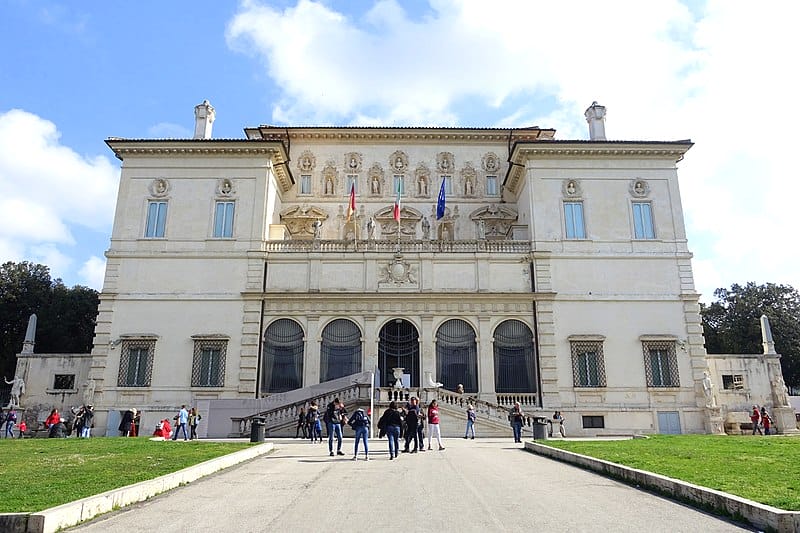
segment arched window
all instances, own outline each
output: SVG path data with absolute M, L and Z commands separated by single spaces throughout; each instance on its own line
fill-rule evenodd
M 466 393 L 478 393 L 478 380 L 476 334 L 471 325 L 461 319 L 451 319 L 443 323 L 439 328 L 436 335 L 436 352 L 437 370 L 436 379 L 443 383 L 444 388 L 453 391 L 457 390 L 457 385 L 462 384 Z
M 410 387 L 418 387 L 420 382 L 419 375 L 419 335 L 417 329 L 412 323 L 402 319 L 395 319 L 385 324 L 380 330 L 378 361 L 381 380 L 381 386 L 390 386 L 396 381 L 393 375 L 393 368 L 400 367 L 404 368 L 404 374 L 410 374 Z
M 517 320 L 506 320 L 495 329 L 494 338 L 494 353 L 495 391 L 499 393 L 525 393 L 536 392 L 537 384 L 533 345 L 533 338 L 530 328 L 522 322 Z
M 264 334 L 263 357 L 261 388 L 261 393 L 275 393 L 288 391 L 302 387 L 304 349 L 303 330 L 297 322 L 289 319 L 278 319 L 269 325 Z
M 324 382 L 345 376 L 360 372 L 362 364 L 362 352 L 361 333 L 356 324 L 349 320 L 343 319 L 337 319 L 328 324 L 324 329 L 322 335 L 320 366 L 320 382 Z

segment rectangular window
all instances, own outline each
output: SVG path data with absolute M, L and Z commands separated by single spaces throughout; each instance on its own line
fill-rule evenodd
M 192 373 L 192 386 L 197 387 L 220 387 L 224 386 L 224 380 L 225 362 L 228 340 L 195 339 Z
M 486 192 L 487 196 L 497 196 L 498 194 L 497 180 L 497 176 L 486 176 Z
M 300 180 L 300 194 L 311 194 L 311 175 L 301 175 Z
M 357 175 L 347 175 L 347 184 L 345 194 L 349 197 L 351 190 L 351 188 L 355 187 L 355 191 L 358 195 L 358 184 Z
M 56 374 L 54 377 L 53 389 L 60 390 L 73 390 L 75 387 L 75 374 Z
M 401 196 L 405 195 L 404 184 L 404 175 L 394 175 L 393 188 L 392 194 L 397 195 L 398 185 L 399 184 Z M 349 190 L 348 193 L 349 195 Z
M 655 239 L 654 226 L 652 216 L 652 210 L 650 202 L 636 202 L 632 204 L 634 223 L 634 237 L 637 239 Z
M 643 346 L 647 383 L 648 387 L 679 387 L 679 379 L 675 346 L 675 341 L 644 341 Z
M 573 378 L 575 387 L 606 387 L 606 377 L 604 367 L 603 345 L 602 341 L 570 341 L 573 367 Z
M 604 428 L 604 416 L 582 416 L 582 427 L 585 429 L 600 429 Z
M 233 237 L 233 223 L 235 208 L 235 202 L 229 201 L 217 201 L 215 205 L 215 217 L 213 237 L 218 238 L 229 238 Z
M 123 387 L 149 387 L 151 383 L 154 350 L 155 346 L 155 340 L 146 340 L 127 340 L 122 343 L 118 381 L 118 386 Z
M 564 202 L 565 225 L 566 235 L 566 239 L 585 239 L 583 208 L 582 202 Z
M 145 233 L 145 238 L 163 238 L 165 235 L 165 226 L 167 211 L 167 202 L 163 201 L 150 201 L 148 204 L 148 209 Z
M 728 390 L 740 390 L 744 388 L 744 384 L 743 375 L 722 375 L 723 389 Z
M 445 183 L 445 193 L 449 196 L 453 194 L 452 183 L 452 177 L 448 175 L 442 175 L 441 178 Z M 441 186 L 441 181 L 440 183 L 440 188 Z

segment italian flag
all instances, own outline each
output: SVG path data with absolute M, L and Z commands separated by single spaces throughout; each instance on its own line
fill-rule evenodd
M 356 210 L 355 191 L 355 185 L 354 182 L 351 186 L 350 196 L 347 213 L 347 221 L 349 222 Z
M 400 212 L 401 190 L 402 182 L 398 179 L 397 184 L 396 197 L 394 205 L 393 213 L 393 217 L 395 221 L 400 222 Z

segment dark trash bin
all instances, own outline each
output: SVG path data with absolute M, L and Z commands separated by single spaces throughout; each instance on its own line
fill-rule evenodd
M 544 417 L 535 417 L 533 421 L 533 440 L 547 440 L 548 426 L 547 419 Z
M 250 442 L 264 442 L 265 438 L 265 419 L 257 417 L 251 420 L 251 429 Z

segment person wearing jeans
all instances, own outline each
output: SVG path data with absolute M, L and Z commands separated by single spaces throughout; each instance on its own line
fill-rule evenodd
M 368 449 L 368 435 L 370 424 L 369 418 L 362 408 L 358 408 L 349 419 L 348 424 L 354 429 L 355 433 L 354 453 L 353 460 L 357 460 L 359 443 L 363 439 L 365 460 L 369 460 Z
M 325 416 L 327 427 L 329 446 L 329 452 L 330 456 L 334 456 L 333 445 L 334 435 L 337 442 L 337 455 L 345 455 L 341 450 L 343 437 L 342 430 L 342 421 L 346 416 L 346 411 L 338 398 L 336 398 L 327 407 Z
M 387 434 L 389 445 L 390 460 L 397 458 L 399 451 L 399 443 L 400 429 L 402 422 L 400 415 L 397 409 L 395 401 L 391 401 L 388 408 L 381 417 L 378 423 L 378 427 Z
M 470 401 L 468 404 L 466 412 L 467 416 L 467 422 L 465 434 L 464 439 L 468 439 L 471 433 L 471 438 L 474 439 L 475 438 L 474 425 L 476 418 L 476 413 L 473 405 Z
M 189 413 L 185 405 L 182 405 L 177 417 L 176 425 L 174 434 L 172 438 L 173 441 L 176 441 L 178 436 L 179 430 L 181 429 L 183 430 L 184 440 L 188 440 L 188 435 L 186 427 L 188 420 Z
M 522 426 L 524 422 L 524 414 L 522 410 L 519 402 L 515 402 L 514 406 L 509 416 L 514 436 L 514 440 L 517 444 L 522 442 Z

